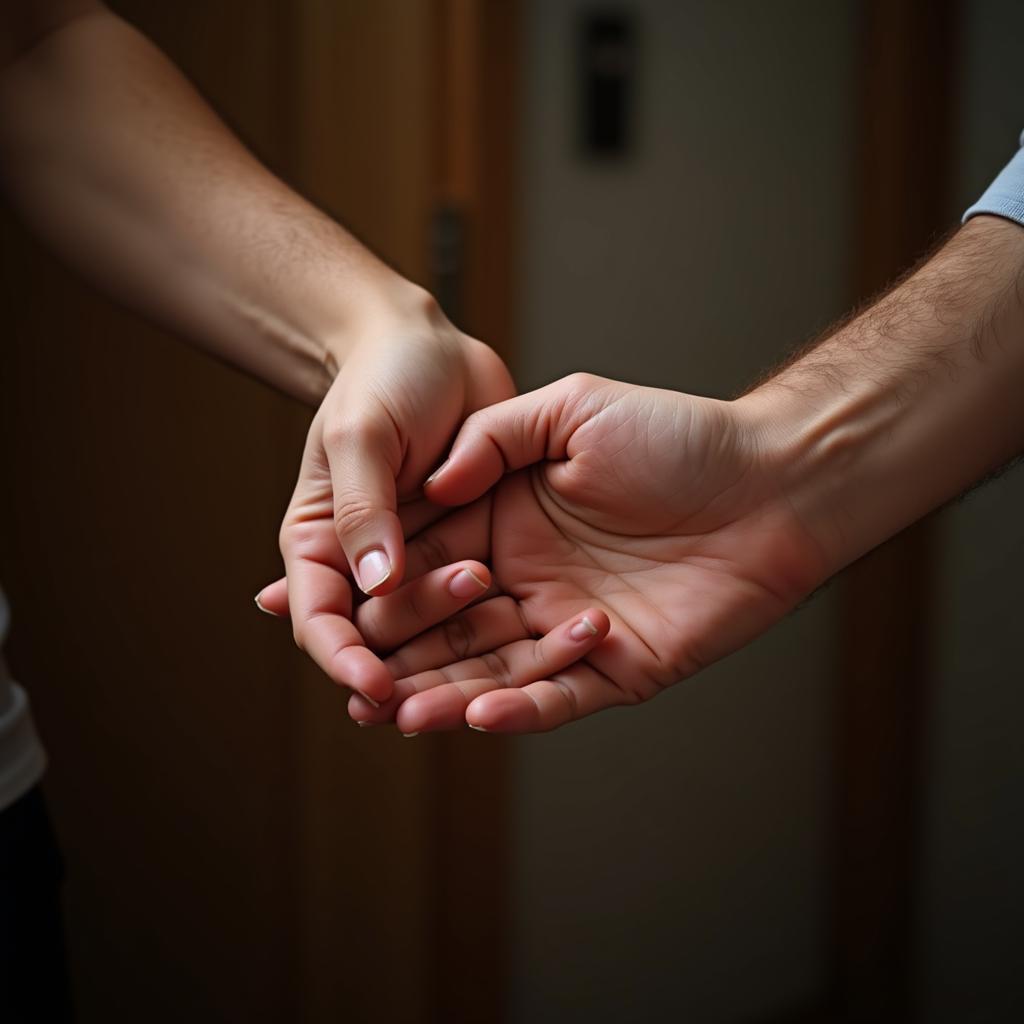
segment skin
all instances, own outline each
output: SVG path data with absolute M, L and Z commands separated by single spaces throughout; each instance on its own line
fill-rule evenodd
M 277 179 L 242 145 L 177 69 L 141 34 L 93 0 L 9 0 L 0 7 L 0 170 L 6 195 L 29 226 L 73 268 L 110 296 L 208 352 L 317 407 L 279 541 L 290 585 L 295 638 L 333 679 L 380 701 L 391 694 L 392 678 L 351 622 L 353 594 L 346 568 L 379 551 L 390 570 L 361 582 L 382 595 L 398 586 L 403 576 L 404 538 L 397 514 L 399 502 L 419 486 L 467 415 L 515 393 L 507 369 L 491 348 L 453 328 L 428 293 L 397 275 L 337 224 Z
M 578 374 L 473 417 L 460 434 L 449 461 L 426 488 L 431 499 L 455 505 L 485 495 L 408 542 L 410 571 L 426 570 L 431 561 L 447 562 L 452 552 L 490 563 L 494 583 L 486 598 L 441 626 L 423 631 L 384 661 L 397 678 L 394 696 L 377 709 L 354 696 L 349 710 L 360 723 L 396 722 L 404 734 L 470 725 L 483 731 L 542 731 L 608 707 L 643 702 L 753 638 L 790 610 L 820 579 L 823 555 L 779 486 L 776 466 L 759 452 L 754 424 L 744 424 L 727 403 Z M 584 617 L 609 636 L 576 665 L 536 657 L 534 637 L 555 634 Z M 361 605 L 354 620 L 369 642 L 386 651 L 400 643 L 408 630 L 386 631 L 384 602 L 405 602 L 410 588 Z M 272 603 L 282 597 L 279 585 L 266 596 Z
M 546 730 L 611 706 L 640 703 L 753 639 L 842 567 L 1021 452 L 1024 440 L 1024 231 L 996 218 L 978 217 L 960 231 L 926 264 L 879 301 L 740 400 L 725 402 L 578 375 L 472 415 L 464 425 L 445 464 L 424 487 L 430 502 L 467 507 L 425 528 L 408 542 L 410 576 L 459 556 L 489 563 L 493 580 L 488 596 L 437 627 L 427 628 L 421 600 L 419 622 L 397 616 L 409 590 L 361 605 L 354 617 L 397 678 L 393 698 L 377 709 L 353 695 L 349 713 L 362 724 L 395 721 L 405 734 L 464 726 L 507 733 Z M 574 665 L 536 649 L 574 617 L 595 620 L 600 609 L 608 615 L 608 635 Z M 280 582 L 265 593 L 279 613 L 288 609 Z
M 396 720 L 404 732 L 463 725 L 507 731 L 546 729 L 614 704 L 638 703 L 755 637 L 843 565 L 1020 452 L 1024 431 L 1020 391 L 1024 376 L 1024 242 L 1019 227 L 987 216 L 972 221 L 931 261 L 874 306 L 743 399 L 730 403 L 578 377 L 513 401 L 511 380 L 495 353 L 451 327 L 427 293 L 403 280 L 258 164 L 161 53 L 98 2 L 13 0 L 0 11 L 0 158 L 6 190 L 28 223 L 71 265 L 123 302 L 231 362 L 319 406 L 280 539 L 288 579 L 259 595 L 265 609 L 291 612 L 296 639 L 335 681 L 357 689 L 350 711 L 363 722 Z M 464 418 L 446 467 L 424 486 L 430 505 L 414 502 L 422 480 Z M 453 580 L 466 571 L 489 584 L 482 600 Z M 434 522 L 440 506 L 469 503 L 468 510 Z M 421 582 L 440 557 L 459 567 Z M 372 599 L 359 601 L 352 580 Z
M 427 543 L 489 561 L 501 594 L 461 615 L 461 628 L 448 625 L 417 638 L 393 654 L 385 664 L 398 675 L 395 698 L 380 710 L 352 700 L 353 717 L 381 722 L 394 712 L 403 733 L 468 725 L 491 731 L 541 731 L 609 707 L 643 702 L 752 639 L 789 611 L 820 578 L 822 555 L 778 485 L 775 467 L 758 450 L 755 434 L 721 402 L 577 375 L 476 417 L 459 438 L 449 462 L 426 489 L 433 499 L 459 503 L 501 479 L 488 497 L 428 532 Z M 611 634 L 579 664 L 542 676 L 535 665 L 512 663 L 518 644 L 598 607 L 607 614 Z M 489 659 L 463 657 L 493 651 Z
M 505 367 L 491 349 L 460 334 L 436 311 L 424 329 L 391 337 L 386 344 L 361 345 L 351 356 L 317 412 L 307 438 L 299 478 L 280 530 L 280 545 L 286 569 L 295 640 L 336 683 L 351 686 L 379 703 L 391 697 L 394 676 L 367 647 L 354 616 L 357 574 L 350 571 L 370 551 L 386 551 L 391 573 L 375 588 L 376 577 L 362 580 L 367 588 L 381 595 L 395 589 L 405 573 L 404 528 L 399 514 L 400 504 L 419 494 L 421 483 L 462 421 L 473 412 L 512 393 L 512 385 Z

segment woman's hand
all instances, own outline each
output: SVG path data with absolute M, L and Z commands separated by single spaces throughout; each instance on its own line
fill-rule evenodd
M 462 421 L 473 412 L 515 393 L 511 378 L 501 359 L 487 346 L 457 331 L 425 292 L 404 284 L 398 297 L 384 305 L 368 303 L 357 330 L 347 329 L 357 339 L 346 346 L 340 368 L 310 427 L 295 489 L 279 534 L 286 569 L 288 598 L 296 641 L 334 681 L 351 686 L 377 703 L 390 697 L 393 679 L 377 657 L 367 650 L 353 621 L 353 597 L 349 575 L 366 594 L 385 595 L 400 584 L 405 572 L 404 536 L 398 504 L 420 493 L 424 479 L 437 464 Z M 274 593 L 259 603 L 273 610 Z
M 394 651 L 384 664 L 397 678 L 394 696 L 378 709 L 353 695 L 349 712 L 362 723 L 396 720 L 403 733 L 470 726 L 492 732 L 544 731 L 604 708 L 643 701 L 745 644 L 792 609 L 825 576 L 821 548 L 799 519 L 784 489 L 785 476 L 766 448 L 762 426 L 743 414 L 743 402 L 723 402 L 577 375 L 471 416 L 455 441 L 449 459 L 425 488 L 430 500 L 447 504 L 474 502 L 409 540 L 409 575 L 460 556 L 491 563 L 493 595 Z M 581 662 L 567 669 L 571 625 L 589 623 L 592 644 L 611 631 Z M 371 623 L 402 604 L 404 591 L 363 604 L 359 616 Z M 533 639 L 555 630 L 556 638 L 545 641 L 551 657 Z

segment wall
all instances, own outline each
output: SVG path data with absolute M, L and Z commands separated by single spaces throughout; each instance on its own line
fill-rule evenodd
M 782 353 L 839 314 L 846 305 L 855 32 L 852 4 L 630 2 L 639 17 L 641 57 L 635 153 L 621 164 L 589 164 L 576 155 L 573 116 L 573 28 L 579 4 L 535 0 L 527 5 L 523 142 L 522 351 L 518 378 L 531 387 L 577 369 L 724 397 L 735 393 Z M 525 739 L 517 748 L 514 1017 L 515 1021 L 744 1020 L 803 1004 L 824 984 L 828 907 L 834 607 L 827 591 L 758 643 L 644 707 L 600 716 L 553 735 Z

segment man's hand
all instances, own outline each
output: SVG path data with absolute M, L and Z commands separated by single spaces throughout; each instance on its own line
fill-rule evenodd
M 864 313 L 739 401 L 721 402 L 576 376 L 471 416 L 455 443 L 449 460 L 425 489 L 429 499 L 451 505 L 471 501 L 500 479 L 492 494 L 433 528 L 409 547 L 490 561 L 501 597 L 479 605 L 394 652 L 385 664 L 399 677 L 391 703 L 377 710 L 353 696 L 349 711 L 362 722 L 396 719 L 403 732 L 470 725 L 496 731 L 543 730 L 611 705 L 636 702 L 738 648 L 764 630 L 831 574 L 1024 450 L 1024 235 L 1018 225 L 980 216 L 963 228 L 925 265 Z M 594 603 L 610 614 L 611 634 L 580 664 L 559 673 L 519 656 L 522 642 Z M 374 615 L 372 600 L 361 614 Z
M 757 426 L 744 417 L 741 405 L 577 375 L 471 416 L 455 442 L 449 459 L 425 488 L 430 500 L 448 504 L 472 502 L 498 482 L 492 492 L 409 542 L 410 570 L 457 555 L 491 563 L 496 594 L 395 651 L 384 663 L 398 679 L 392 699 L 377 710 L 354 696 L 349 710 L 361 723 L 396 720 L 403 733 L 471 726 L 489 731 L 520 732 L 550 729 L 606 707 L 638 703 L 740 647 L 783 616 L 824 577 L 823 555 L 780 487 L 781 474 L 761 444 Z M 583 662 L 568 668 L 573 623 L 596 645 Z M 361 607 L 356 624 L 382 619 L 381 601 L 371 600 Z M 385 600 L 398 608 L 404 596 L 401 590 Z

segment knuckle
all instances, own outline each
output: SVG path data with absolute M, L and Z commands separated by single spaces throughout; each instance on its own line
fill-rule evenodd
M 419 588 L 411 586 L 403 596 L 404 604 L 401 614 L 392 620 L 390 629 L 381 629 L 381 647 L 392 646 L 391 641 L 392 636 L 397 643 L 401 632 L 415 635 L 422 632 L 426 627 L 433 626 L 437 619 L 423 603 L 423 595 L 418 592 Z
M 509 597 L 500 600 L 509 602 L 520 623 L 523 638 L 535 637 L 536 633 L 530 624 L 527 617 L 525 610 L 520 602 Z
M 323 446 L 331 454 L 345 451 L 351 443 L 351 433 L 347 424 L 335 423 L 325 427 L 323 433 Z
M 450 558 L 447 546 L 439 536 L 424 535 L 414 543 L 428 570 L 434 570 L 442 568 L 454 561 Z
M 385 662 L 385 666 L 392 674 L 396 680 L 407 678 L 412 674 L 410 670 L 407 662 L 401 651 L 397 651 L 390 654 Z
M 545 638 L 542 637 L 533 644 L 532 651 L 534 665 L 538 671 L 542 671 L 547 664 Z
M 564 378 L 564 383 L 571 393 L 579 395 L 587 394 L 593 391 L 601 382 L 601 378 L 593 374 L 583 371 L 577 371 Z
M 482 433 L 486 433 L 487 425 L 492 418 L 488 409 L 482 409 L 471 413 L 470 415 L 466 417 L 459 432 L 459 438 L 462 440 L 475 437 Z
M 562 680 L 552 678 L 551 682 L 557 691 L 561 693 L 566 702 L 568 709 L 568 716 L 567 721 L 575 721 L 579 716 L 579 708 L 576 696 L 572 688 Z
M 443 622 L 442 627 L 444 639 L 451 653 L 455 659 L 461 661 L 468 657 L 472 649 L 474 630 L 465 616 L 455 616 Z
M 380 619 L 376 612 L 372 601 L 362 605 L 356 610 L 354 623 L 365 644 L 370 647 L 382 649 L 386 646 Z
M 286 555 L 291 552 L 300 553 L 307 550 L 317 541 L 317 529 L 316 524 L 309 522 L 284 522 L 280 528 L 278 535 L 278 543 L 280 551 Z
M 482 654 L 482 659 L 491 677 L 503 687 L 511 687 L 513 680 L 509 665 L 498 651 Z
M 420 629 L 428 625 L 432 625 L 435 618 L 423 605 L 422 597 L 418 592 L 418 588 L 410 586 L 406 599 L 406 612 L 410 620 Z
M 460 439 L 478 439 L 482 437 L 489 437 L 502 425 L 508 413 L 497 413 L 493 407 L 488 406 L 472 413 L 467 417 L 459 434 Z
M 334 521 L 336 532 L 342 537 L 359 533 L 371 526 L 375 515 L 375 511 L 367 499 L 361 497 L 342 500 L 337 503 L 334 512 Z
M 351 419 L 335 422 L 323 429 L 323 444 L 329 453 L 343 453 L 353 448 L 364 447 L 379 440 L 382 432 L 378 423 L 371 417 L 363 417 L 356 419 Z

